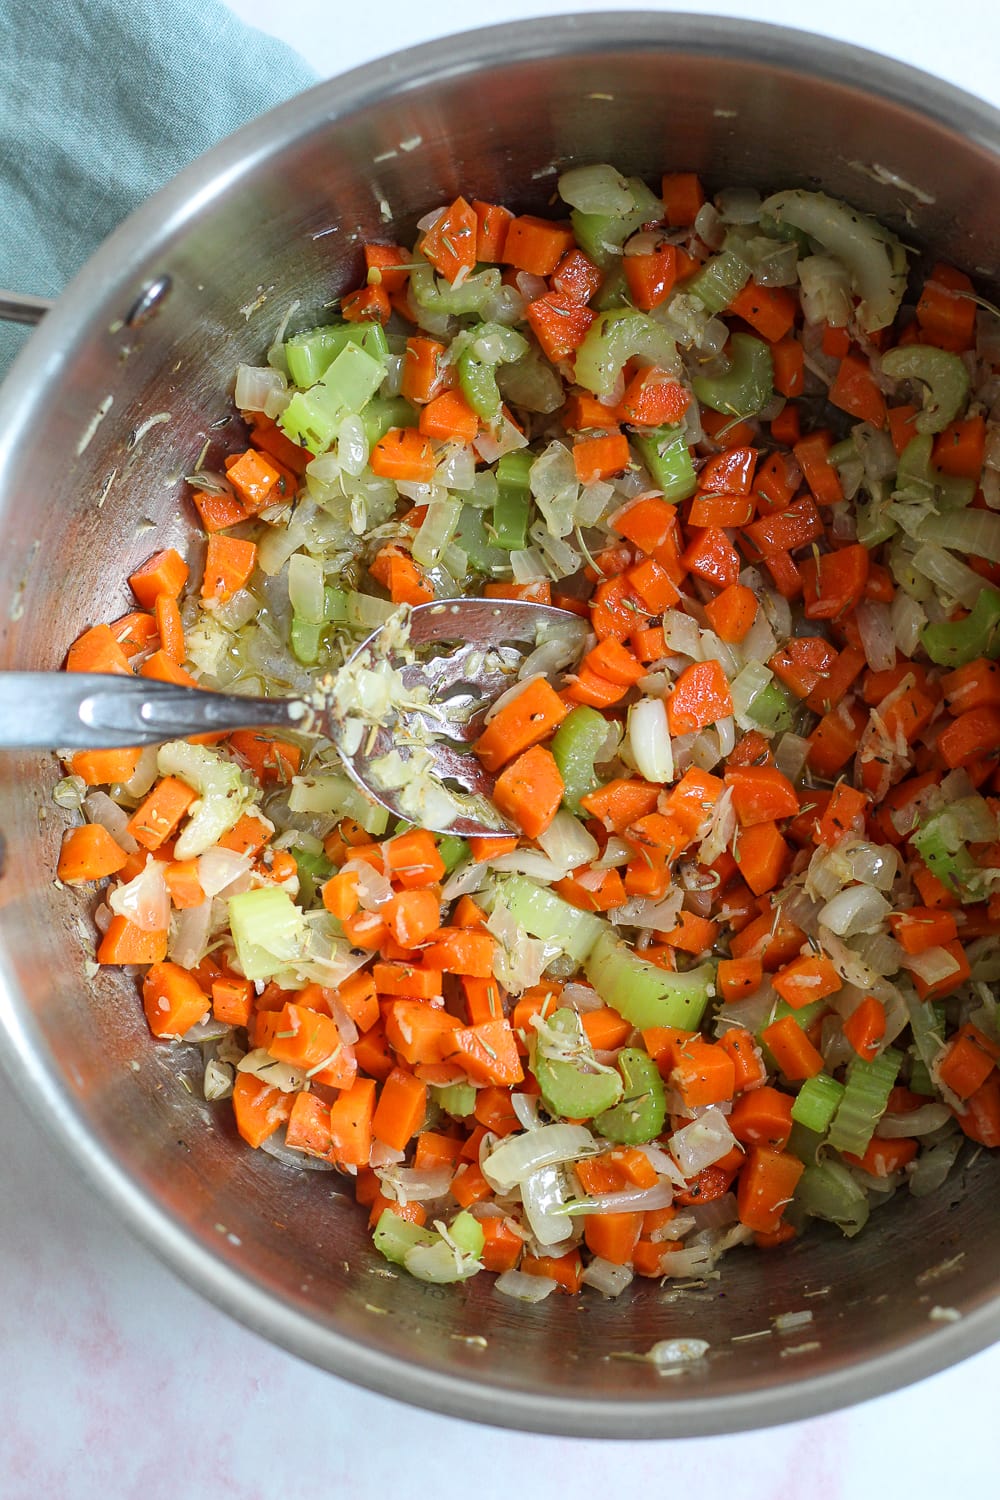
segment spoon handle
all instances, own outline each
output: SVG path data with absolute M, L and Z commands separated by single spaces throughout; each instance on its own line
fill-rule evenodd
M 225 695 L 148 679 L 99 674 L 43 672 L 0 672 L 0 748 L 106 748 L 151 744 L 200 733 L 225 732 L 239 728 L 309 729 L 312 721 L 311 710 L 302 701 Z

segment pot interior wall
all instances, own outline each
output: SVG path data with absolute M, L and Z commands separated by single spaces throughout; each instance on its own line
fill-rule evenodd
M 192 517 L 183 479 L 209 441 L 208 466 L 236 440 L 227 418 L 234 364 L 259 361 L 292 300 L 294 329 L 312 325 L 359 272 L 361 241 L 407 239 L 421 213 L 458 193 L 544 210 L 566 164 L 603 159 L 655 181 L 664 169 L 699 169 L 711 184 L 818 185 L 881 215 L 910 241 L 989 274 L 1000 212 L 994 153 L 904 106 L 851 87 L 787 68 L 787 44 L 733 46 L 669 45 L 668 17 L 631 26 L 635 44 L 621 44 L 624 17 L 579 32 L 565 22 L 525 32 L 524 53 L 482 71 L 472 64 L 491 44 L 455 45 L 438 77 L 417 63 L 325 86 L 243 134 L 244 148 L 141 213 L 39 335 L 8 387 L 0 448 L 0 665 L 56 668 L 77 630 L 131 607 L 122 580 L 156 546 L 189 544 Z M 392 1275 L 370 1248 L 363 1212 L 337 1193 L 333 1176 L 294 1172 L 236 1140 L 228 1107 L 200 1104 L 195 1050 L 150 1043 L 131 977 L 111 970 L 88 976 L 89 902 L 51 884 L 64 817 L 49 799 L 57 767 L 52 757 L 7 757 L 0 787 L 0 822 L 6 845 L 0 912 L 11 1067 L 137 1222 L 190 1277 L 246 1319 L 320 1364 L 404 1397 L 484 1419 L 597 1434 L 713 1430 L 798 1415 L 872 1390 L 857 1365 L 882 1357 L 890 1383 L 954 1358 L 962 1347 L 953 1327 L 930 1320 L 937 1302 L 960 1309 L 969 1329 L 996 1293 L 1000 1246 L 996 1164 L 983 1156 L 932 1199 L 895 1201 L 853 1242 L 818 1230 L 786 1250 L 731 1255 L 719 1279 L 686 1290 L 641 1282 L 618 1303 L 555 1298 L 531 1309 L 493 1294 L 491 1277 L 443 1290 Z M 649 1363 L 625 1358 L 675 1335 L 707 1338 L 711 1355 L 680 1378 L 662 1379 Z M 173 283 L 157 314 L 139 328 L 121 323 L 143 284 L 165 273 Z M 809 1328 L 743 1341 L 785 1311 L 811 1310 Z M 920 195 L 878 184 L 879 167 L 916 186 Z

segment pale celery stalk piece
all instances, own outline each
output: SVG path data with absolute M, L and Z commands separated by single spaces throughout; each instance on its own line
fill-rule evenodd
M 802 231 L 848 269 L 854 293 L 861 299 L 856 314 L 859 327 L 868 334 L 886 327 L 893 321 L 905 291 L 907 272 L 906 252 L 897 237 L 873 217 L 823 193 L 793 189 L 776 193 L 763 202 L 761 212 L 774 218 L 779 225 L 789 225 Z
M 175 845 L 175 856 L 179 861 L 195 858 L 217 843 L 219 839 L 235 825 L 254 796 L 237 765 L 211 749 L 179 740 L 162 744 L 157 753 L 157 765 L 160 775 L 177 777 L 198 792 L 198 800 L 192 804 L 189 818 Z

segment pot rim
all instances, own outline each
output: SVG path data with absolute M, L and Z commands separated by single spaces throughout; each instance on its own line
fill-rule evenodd
M 144 272 L 193 214 L 308 130 L 446 77 L 558 55 L 593 53 L 633 44 L 753 62 L 802 73 L 884 99 L 952 130 L 1000 160 L 1000 112 L 987 102 L 916 68 L 843 42 L 798 29 L 717 16 L 621 11 L 549 16 L 470 30 L 376 60 L 311 88 L 254 120 L 197 159 L 131 214 L 77 274 L 15 361 L 0 391 L 0 493 L 20 442 L 42 414 L 46 389 L 77 342 L 133 301 Z M 898 1389 L 957 1363 L 1000 1339 L 1000 1295 L 976 1307 L 956 1323 L 928 1327 L 928 1332 L 857 1364 L 769 1388 L 710 1397 L 629 1399 L 540 1396 L 401 1363 L 312 1320 L 252 1286 L 233 1265 L 188 1236 L 89 1135 L 86 1120 L 74 1105 L 18 1008 L 16 979 L 7 956 L 0 951 L 0 1059 L 28 1110 L 117 1211 L 127 1228 L 183 1280 L 255 1333 L 302 1359 L 375 1392 L 450 1416 L 528 1431 L 575 1436 L 633 1439 L 721 1434 L 801 1420 Z

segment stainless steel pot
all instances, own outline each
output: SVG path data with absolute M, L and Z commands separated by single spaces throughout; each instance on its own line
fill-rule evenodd
M 358 273 L 362 239 L 408 238 L 422 212 L 462 191 L 536 210 L 549 202 L 557 172 L 571 162 L 606 160 L 654 179 L 665 168 L 696 168 L 713 184 L 824 185 L 990 282 L 1000 239 L 1000 116 L 990 107 L 916 71 L 818 37 L 730 20 L 670 15 L 573 15 L 472 33 L 395 56 L 318 87 L 252 124 L 187 169 L 116 232 L 73 283 L 15 365 L 0 397 L 0 666 L 54 668 L 77 630 L 129 607 L 123 578 L 157 544 L 189 545 L 190 518 L 182 480 L 207 439 L 224 440 L 233 365 L 258 360 L 293 298 L 303 327 Z M 127 975 L 86 972 L 90 927 L 85 904 L 51 883 L 63 818 L 49 798 L 57 768 L 49 756 L 4 757 L 0 815 L 6 857 L 0 887 L 0 1043 L 13 1082 L 125 1222 L 193 1286 L 259 1332 L 319 1366 L 400 1399 L 485 1422 L 571 1434 L 635 1437 L 721 1432 L 799 1418 L 882 1392 L 946 1366 L 1000 1337 L 1000 1222 L 997 1162 L 984 1154 L 934 1198 L 891 1203 L 854 1242 L 820 1231 L 769 1255 L 737 1251 L 704 1289 L 641 1284 L 618 1302 L 554 1297 L 532 1309 L 495 1295 L 489 1277 L 444 1290 L 392 1275 L 371 1249 L 362 1214 L 320 1174 L 295 1172 L 239 1143 L 227 1118 L 184 1090 L 185 1050 L 151 1042 Z M 708 1339 L 709 1356 L 670 1379 L 634 1356 L 675 1335 Z M 810 1309 L 813 1322 L 789 1336 L 773 1330 L 777 1314 Z M 960 1321 L 936 1321 L 937 1303 L 958 1310 Z

